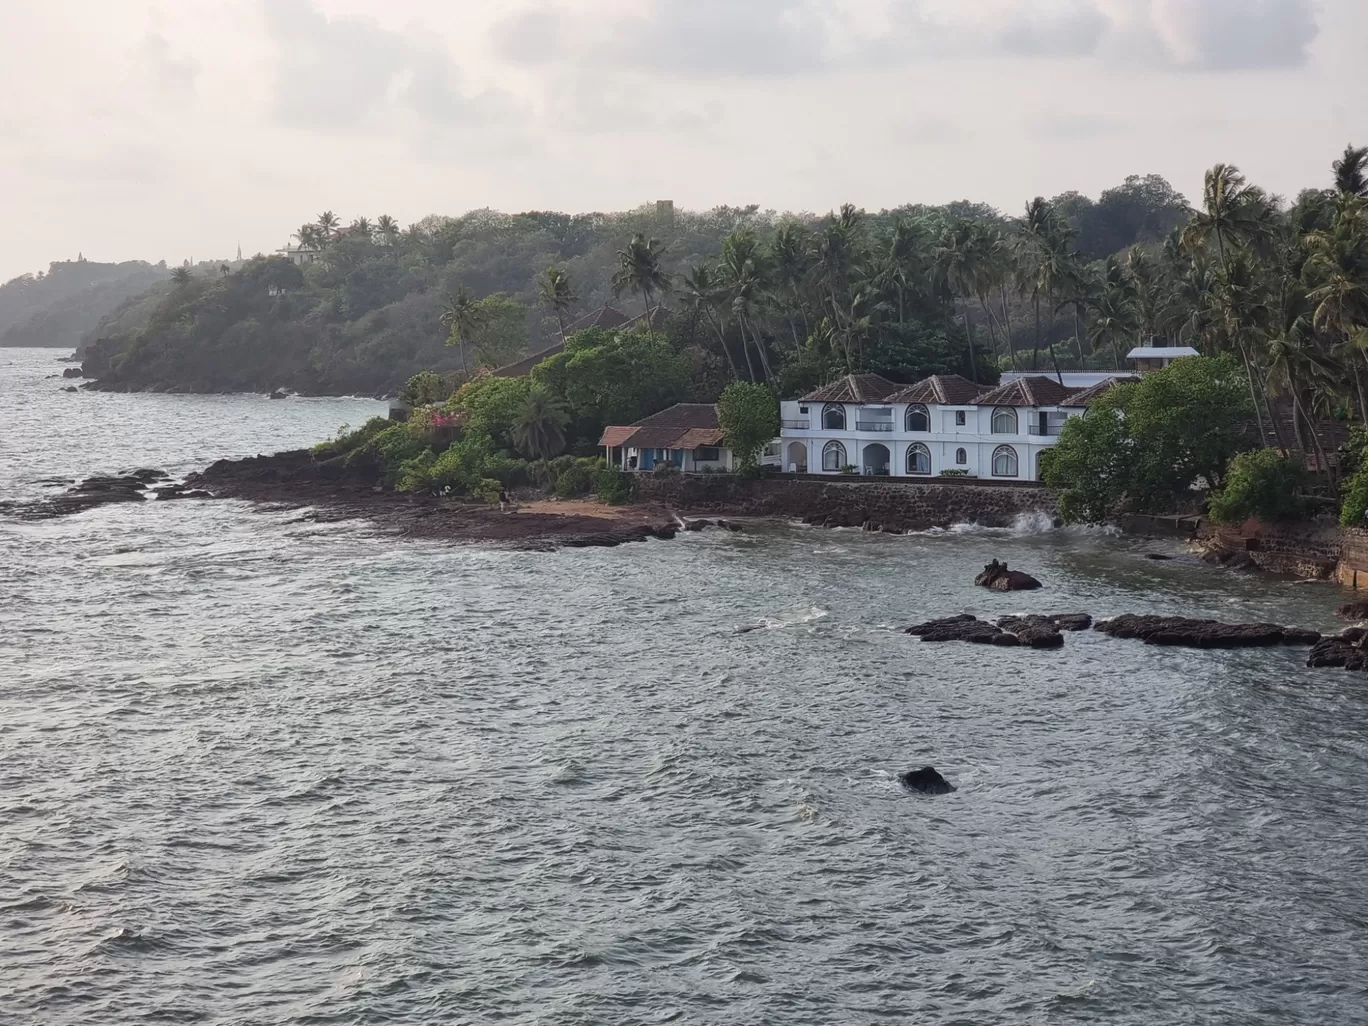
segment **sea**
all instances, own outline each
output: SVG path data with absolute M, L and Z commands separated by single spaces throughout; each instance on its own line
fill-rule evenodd
M 1159 649 L 1086 631 L 1052 652 L 925 644 L 903 633 L 913 622 L 958 613 L 1167 613 L 1334 628 L 1339 587 L 1212 568 L 1166 543 L 1024 518 L 1009 530 L 970 525 L 894 538 L 776 523 L 618 548 L 533 553 L 396 538 L 377 526 L 231 501 L 118 504 L 39 523 L 0 519 L 0 1023 L 261 1026 L 507 1024 L 522 1026 L 1118 1023 L 1342 1024 L 1368 1021 L 1368 677 L 1305 667 L 1306 649 L 1223 652 Z M 314 444 L 381 411 L 373 400 L 67 392 L 52 350 L 0 350 L 0 499 L 54 494 L 57 481 L 151 466 L 179 475 L 213 461 Z M 973 575 L 994 557 L 1041 578 L 1043 591 L 1001 595 L 972 587 Z M 934 765 L 958 790 L 935 798 L 903 791 L 898 773 Z

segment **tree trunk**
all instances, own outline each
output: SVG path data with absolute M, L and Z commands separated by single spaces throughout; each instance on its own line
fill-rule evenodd
M 992 311 L 983 294 L 980 294 L 978 297 L 985 312 L 985 320 L 989 329 L 993 353 L 995 357 L 999 354 L 998 343 L 996 335 L 995 320 Z
M 1033 373 L 1038 371 L 1038 358 L 1041 345 L 1040 297 L 1037 291 L 1034 297 L 1035 336 L 1032 357 L 1031 370 Z
M 1083 349 L 1083 343 L 1080 313 L 1077 305 L 1075 304 L 1073 310 L 1073 314 L 1075 330 L 1075 338 L 1080 364 L 1082 370 L 1085 359 Z
M 978 372 L 975 341 L 972 321 L 966 301 L 963 312 L 968 340 L 971 374 L 971 380 L 978 381 Z
M 1260 408 L 1258 392 L 1255 384 L 1254 373 L 1246 345 L 1242 340 L 1237 343 L 1246 370 L 1251 399 L 1253 405 L 1259 432 L 1261 446 L 1267 446 L 1268 437 L 1263 422 L 1263 416 Z
M 726 358 L 734 380 L 740 380 L 739 370 L 729 347 L 726 343 L 725 338 L 720 326 L 713 316 L 711 311 L 704 307 L 704 314 L 717 335 L 721 347 Z

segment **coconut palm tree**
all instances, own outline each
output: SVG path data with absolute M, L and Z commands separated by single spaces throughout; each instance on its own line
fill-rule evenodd
M 706 261 L 692 268 L 681 277 L 677 292 L 686 307 L 696 313 L 701 313 L 713 329 L 730 368 L 733 378 L 741 380 L 739 370 L 725 336 L 717 311 L 722 291 L 718 276 L 710 264 Z M 755 376 L 748 352 L 743 346 L 743 351 L 748 367 L 750 380 L 754 380 Z
M 480 304 L 467 290 L 464 285 L 460 285 L 455 296 L 448 295 L 439 318 L 440 322 L 450 333 L 446 344 L 457 346 L 460 352 L 463 373 L 468 373 L 466 358 L 467 347 L 478 344 L 480 334 L 487 322 L 487 316 Z
M 193 275 L 191 269 L 187 266 L 181 266 L 172 270 L 170 274 L 170 280 L 178 287 L 182 287 L 188 285 L 193 279 Z
M 571 418 L 565 403 L 541 385 L 533 385 L 512 426 L 512 437 L 515 445 L 527 458 L 547 460 L 559 455 L 566 449 L 566 430 Z
M 1090 304 L 1093 315 L 1091 330 L 1091 341 L 1094 351 L 1103 347 L 1111 348 L 1114 358 L 1114 367 L 1121 370 L 1122 349 L 1135 336 L 1136 320 L 1134 286 L 1123 264 L 1113 254 L 1102 263 L 1096 282 L 1096 292 Z
M 316 223 L 323 242 L 329 241 L 338 234 L 340 225 L 340 218 L 328 209 L 318 216 Z
M 977 379 L 977 363 L 973 323 L 968 304 L 978 289 L 976 278 L 983 273 L 977 241 L 977 234 L 969 221 L 961 219 L 948 223 L 938 241 L 933 255 L 935 279 L 942 285 L 937 291 L 949 296 L 952 303 L 956 295 L 963 302 L 961 310 L 965 324 L 969 347 L 971 372 Z
M 772 289 L 776 298 L 785 308 L 795 347 L 802 346 L 793 314 L 796 308 L 802 320 L 804 339 L 812 332 L 802 294 L 811 279 L 813 269 L 812 240 L 810 233 L 800 224 L 790 221 L 780 225 L 771 242 L 767 255 Z
M 1336 192 L 1368 199 L 1368 147 L 1355 148 L 1351 145 L 1346 147 L 1343 156 L 1332 163 Z
M 756 325 L 768 288 L 766 256 L 753 233 L 748 230 L 734 230 L 723 241 L 719 269 L 720 283 L 724 291 L 731 311 L 736 320 L 742 336 L 743 347 L 748 343 L 753 346 L 759 356 L 765 380 L 774 377 L 764 342 Z
M 393 245 L 400 235 L 401 231 L 399 224 L 393 217 L 387 214 L 382 214 L 377 219 L 375 227 L 380 239 L 384 245 Z
M 578 304 L 579 298 L 574 292 L 569 278 L 564 270 L 552 267 L 547 270 L 539 281 L 539 294 L 541 303 L 551 308 L 557 317 L 562 341 L 566 336 L 566 328 L 565 315 Z
M 619 269 L 612 279 L 613 294 L 619 297 L 625 290 L 641 294 L 645 310 L 646 322 L 650 326 L 653 312 L 651 302 L 653 295 L 666 293 L 670 287 L 670 279 L 661 266 L 661 243 L 638 233 L 618 255 Z
M 349 236 L 365 239 L 369 241 L 372 237 L 374 232 L 374 227 L 367 217 L 362 217 L 353 221 L 349 226 L 347 231 Z
M 300 249 L 315 250 L 321 248 L 322 237 L 321 230 L 317 224 L 307 223 L 300 227 L 293 237 L 298 241 Z

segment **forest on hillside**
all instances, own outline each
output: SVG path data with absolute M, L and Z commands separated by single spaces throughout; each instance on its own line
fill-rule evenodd
M 390 394 L 422 369 L 459 375 L 517 360 L 556 341 L 561 326 L 610 302 L 632 317 L 659 310 L 653 320 L 696 367 L 695 397 L 709 399 L 731 378 L 770 379 L 786 391 L 811 385 L 842 367 L 880 369 L 904 378 L 946 369 L 993 380 L 1000 368 L 1049 364 L 1050 345 L 1072 338 L 1077 322 L 1060 304 L 1063 284 L 1030 285 L 1038 255 L 1065 247 L 1080 267 L 1138 246 L 1142 261 L 1187 219 L 1188 205 L 1161 177 L 1133 177 L 1095 200 L 1073 193 L 1035 202 L 1025 218 L 1012 218 L 982 204 L 916 205 L 869 213 L 848 207 L 828 215 L 784 214 L 749 206 L 690 212 L 655 206 L 608 214 L 472 212 L 460 217 L 429 217 L 404 229 L 387 216 L 348 223 L 329 211 L 298 228 L 294 238 L 314 260 L 303 267 L 260 256 L 236 268 L 201 269 L 127 304 L 100 324 L 87 369 L 109 388 L 205 391 L 291 389 L 307 393 Z M 1069 344 L 1054 355 L 1071 366 L 1079 363 L 1079 346 Z M 1029 248 L 1018 244 L 1023 222 L 1034 234 Z M 1093 358 L 1093 338 L 1084 337 L 1083 362 Z M 1067 241 L 1045 233 L 1067 228 Z
M 105 263 L 80 259 L 51 263 L 48 271 L 18 276 L 0 286 L 0 346 L 74 348 L 126 299 L 143 293 L 166 280 L 167 268 L 140 261 Z

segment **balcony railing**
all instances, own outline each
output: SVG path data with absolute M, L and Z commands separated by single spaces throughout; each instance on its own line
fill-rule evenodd
M 1028 425 L 1028 434 L 1034 436 L 1058 437 L 1061 433 L 1063 428 L 1063 424 L 1053 424 L 1041 425 L 1037 423 Z
M 785 420 L 781 421 L 783 429 L 798 430 L 811 430 L 812 425 L 810 419 L 802 419 L 798 420 Z
M 862 432 L 885 433 L 892 433 L 894 429 L 894 424 L 890 421 L 870 421 L 856 422 L 856 430 Z

